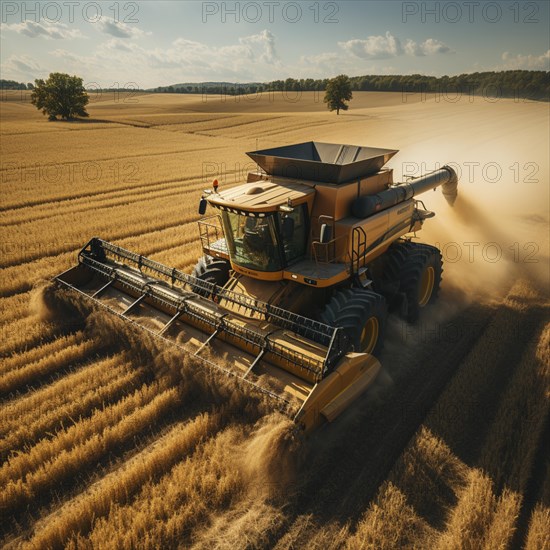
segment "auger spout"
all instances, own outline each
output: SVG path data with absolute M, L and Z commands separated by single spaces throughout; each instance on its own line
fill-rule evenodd
M 402 183 L 394 185 L 386 190 L 376 194 L 359 197 L 353 204 L 352 209 L 354 216 L 364 218 L 403 202 L 427 191 L 441 186 L 443 194 L 450 206 L 453 206 L 457 196 L 458 177 L 455 171 L 447 165 L 439 169 L 418 178 Z

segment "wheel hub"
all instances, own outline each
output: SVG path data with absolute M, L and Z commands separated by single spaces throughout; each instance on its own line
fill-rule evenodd
M 360 337 L 362 351 L 366 353 L 371 353 L 374 349 L 378 340 L 379 330 L 379 325 L 377 317 L 372 317 L 367 320 L 364 326 Z
M 424 307 L 429 301 L 431 297 L 433 291 L 435 278 L 435 272 L 433 266 L 428 266 L 424 272 L 421 279 L 419 289 L 419 306 Z

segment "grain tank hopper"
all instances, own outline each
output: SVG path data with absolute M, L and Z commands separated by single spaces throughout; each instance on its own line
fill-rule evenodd
M 383 343 L 387 314 L 392 310 L 414 323 L 423 308 L 435 301 L 441 280 L 442 260 L 437 248 L 411 241 L 411 236 L 420 230 L 425 220 L 433 216 L 416 196 L 439 185 L 451 206 L 457 195 L 457 176 L 450 166 L 395 185 L 392 170 L 384 167 L 397 150 L 316 142 L 308 142 L 247 153 L 259 165 L 243 184 L 221 190 L 216 183 L 203 193 L 199 207 L 199 237 L 203 253 L 191 275 L 94 237 L 79 253 L 78 265 L 56 277 L 58 284 L 91 300 L 209 364 L 269 395 L 307 431 L 335 418 L 363 393 L 376 377 L 381 366 L 376 357 Z

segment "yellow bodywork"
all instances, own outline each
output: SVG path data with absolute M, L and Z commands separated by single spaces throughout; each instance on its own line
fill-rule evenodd
M 332 422 L 373 383 L 382 366 L 372 354 L 382 331 L 377 315 L 362 320 L 359 334 L 345 334 L 338 321 L 323 322 L 315 320 L 315 307 L 327 304 L 332 295 L 326 289 L 345 287 L 347 291 L 368 286 L 367 269 L 395 240 L 421 228 L 424 219 L 434 213 L 418 210 L 414 195 L 445 183 L 444 194 L 452 202 L 456 196 L 456 175 L 449 166 L 412 182 L 393 186 L 393 170 L 381 168 L 398 151 L 345 145 L 308 142 L 249 154 L 268 172 L 251 172 L 245 184 L 221 190 L 215 180 L 212 191 L 205 191 L 198 212 L 204 214 L 209 204 L 218 214 L 198 222 L 203 253 L 219 261 L 208 277 L 188 275 L 94 237 L 79 253 L 79 265 L 56 277 L 58 283 L 212 365 L 211 355 L 223 358 L 217 367 L 276 399 L 304 430 L 309 431 L 326 421 Z M 420 285 L 420 306 L 430 302 L 435 276 L 433 268 L 426 270 Z M 306 179 L 282 176 L 289 169 L 300 172 Z M 215 277 L 224 271 L 223 283 Z M 383 308 L 381 296 L 377 307 Z

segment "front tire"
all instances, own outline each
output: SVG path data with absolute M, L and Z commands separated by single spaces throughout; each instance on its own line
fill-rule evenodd
M 373 291 L 353 288 L 340 290 L 335 293 L 330 301 L 326 306 L 321 316 L 321 321 L 330 326 L 341 327 L 348 338 L 353 351 L 376 354 L 381 351 L 385 334 L 387 311 L 386 303 L 383 296 Z
M 230 264 L 227 260 L 219 259 L 215 259 L 210 256 L 205 255 L 199 259 L 193 270 L 192 275 L 198 279 L 222 287 L 228 282 L 229 278 Z M 207 295 L 206 291 L 198 287 L 192 289 L 200 295 Z

